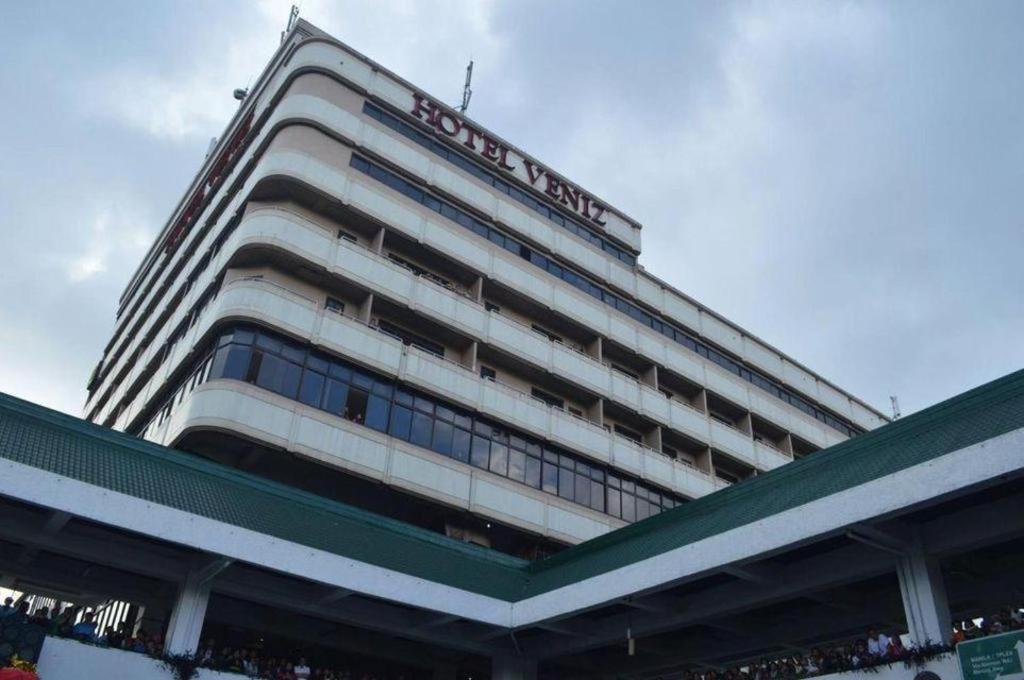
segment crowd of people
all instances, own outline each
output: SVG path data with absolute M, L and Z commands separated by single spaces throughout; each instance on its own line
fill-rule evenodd
M 954 623 L 950 640 L 911 648 L 904 647 L 899 635 L 888 635 L 874 628 L 868 630 L 866 636 L 850 644 L 823 649 L 815 646 L 809 653 L 773 659 L 763 659 L 758 663 L 722 671 L 686 672 L 681 680 L 791 680 L 923 659 L 952 650 L 962 641 L 1015 630 L 1024 630 L 1024 609 L 1009 607 L 988 617 Z M 413 674 L 357 671 L 312 664 L 303 656 L 288 657 L 266 654 L 256 647 L 220 647 L 212 640 L 203 641 L 197 654 L 201 666 L 217 670 L 237 673 L 264 680 L 416 680 Z M 160 634 L 149 634 L 141 628 L 132 634 L 124 623 L 98 631 L 94 613 L 70 605 L 59 611 L 41 607 L 30 614 L 28 602 L 15 603 L 8 597 L 0 609 L 0 622 L 12 617 L 44 628 L 48 634 L 160 657 L 164 650 Z
M 866 636 L 850 644 L 827 648 L 814 647 L 809 654 L 796 654 L 782 658 L 762 659 L 759 663 L 720 671 L 688 672 L 683 675 L 683 680 L 788 680 L 865 669 L 876 666 L 920 660 L 954 650 L 958 642 L 1015 630 L 1024 630 L 1024 608 L 1006 608 L 992 615 L 977 620 L 954 623 L 950 640 L 941 642 L 928 642 L 926 647 L 904 647 L 899 635 L 888 635 L 875 629 L 868 630 Z
M 305 656 L 285 657 L 265 654 L 255 647 L 246 648 L 218 647 L 215 641 L 209 640 L 201 644 L 199 654 L 201 665 L 217 670 L 238 673 L 263 680 L 417 680 L 413 674 L 400 672 L 394 673 L 380 671 L 374 672 L 353 670 L 330 664 L 323 665 L 313 664 Z
M 140 653 L 160 658 L 164 649 L 162 636 L 140 628 L 132 632 L 124 622 L 101 631 L 97 629 L 96 616 L 94 612 L 70 604 L 59 611 L 43 606 L 29 614 L 29 603 L 24 600 L 16 603 L 9 596 L 0 607 L 0 621 L 13 620 L 39 626 L 49 635 L 74 639 L 86 643 Z M 262 680 L 418 680 L 412 673 L 369 672 L 323 666 L 314 666 L 303 656 L 285 657 L 265 654 L 255 647 L 241 648 L 219 647 L 212 641 L 205 641 L 197 654 L 201 666 L 223 671 L 237 673 Z

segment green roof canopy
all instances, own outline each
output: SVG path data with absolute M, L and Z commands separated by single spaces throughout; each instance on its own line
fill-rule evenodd
M 0 458 L 257 532 L 460 589 L 512 602 L 537 595 L 668 551 L 805 504 L 1019 428 L 1024 427 L 1024 371 L 1019 371 L 848 441 L 635 524 L 565 550 L 549 558 L 532 563 L 446 537 L 199 458 L 191 454 L 157 445 L 0 393 Z

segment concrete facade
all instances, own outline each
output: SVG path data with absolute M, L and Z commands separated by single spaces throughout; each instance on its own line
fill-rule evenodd
M 384 483 L 389 489 L 438 504 L 434 524 L 451 525 L 454 511 L 501 525 L 516 535 L 572 545 L 634 520 L 623 510 L 535 489 L 413 445 L 241 382 L 215 381 L 201 365 L 219 331 L 243 323 L 265 328 L 377 372 L 528 436 L 642 484 L 659 501 L 636 509 L 638 518 L 771 469 L 885 422 L 885 417 L 633 264 L 640 249 L 640 225 L 471 121 L 441 108 L 427 117 L 424 93 L 305 23 L 300 25 L 267 67 L 124 294 L 115 331 L 90 384 L 87 418 L 168 445 L 191 449 L 206 433 L 217 432 L 317 461 L 350 478 Z M 377 164 L 431 197 L 517 241 L 514 247 L 485 240 L 454 218 L 353 167 L 354 159 Z M 550 267 L 583 278 L 648 319 L 584 292 Z M 381 331 L 397 324 L 417 337 L 432 337 L 431 352 Z M 480 135 L 481 143 L 450 138 L 456 128 Z M 764 387 L 766 382 L 803 401 L 799 407 Z M 520 246 L 551 264 L 546 274 Z M 686 346 L 679 333 L 693 338 L 704 350 Z

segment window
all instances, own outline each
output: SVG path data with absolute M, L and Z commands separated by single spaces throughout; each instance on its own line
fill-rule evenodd
M 642 443 L 642 438 L 640 434 L 630 429 L 615 423 L 614 428 L 615 434 L 631 440 L 637 443 Z
M 496 372 L 494 369 L 487 366 L 481 365 L 479 371 L 481 378 L 487 380 L 496 381 Z
M 408 124 L 376 106 L 367 102 L 363 109 L 364 113 L 402 135 L 429 150 L 488 185 L 530 208 L 546 218 L 601 249 L 628 266 L 636 266 L 636 257 L 631 253 L 610 242 L 574 220 L 565 216 L 483 169 L 476 162 L 465 157 Z M 404 191 L 399 187 L 393 187 L 400 191 Z
M 344 314 L 345 308 L 345 303 L 333 297 L 327 296 L 325 304 L 325 308 L 330 311 L 340 314 Z
M 406 345 L 411 345 L 442 358 L 445 356 L 445 348 L 441 345 L 412 332 L 399 327 L 394 324 L 383 319 L 378 320 L 378 326 L 380 330 L 401 340 Z
M 653 514 L 670 505 L 671 497 L 639 481 L 626 482 L 601 466 L 544 444 L 526 435 L 407 388 L 393 381 L 267 332 L 237 329 L 224 335 L 154 415 L 144 430 L 162 423 L 181 400 L 205 379 L 234 377 L 413 444 L 601 512 L 624 518 L 620 496 L 641 494 L 648 504 L 640 506 L 640 514 Z M 547 401 L 562 401 L 537 389 L 534 395 Z M 494 370 L 482 365 L 481 376 L 494 378 Z M 606 487 L 616 489 L 617 496 L 606 492 Z
M 353 243 L 358 243 L 358 239 L 352 234 L 344 230 L 339 229 L 337 233 L 337 238 Z
M 845 423 L 770 380 L 742 366 L 736 361 L 692 338 L 685 332 L 660 319 L 656 319 L 648 312 L 636 305 L 606 291 L 583 275 L 555 263 L 512 238 L 501 233 L 451 205 L 428 195 L 400 177 L 358 156 L 353 156 L 350 165 L 411 197 L 431 209 L 489 240 L 518 254 L 540 268 L 634 319 L 639 323 L 705 357 L 741 378 L 758 386 L 848 436 L 859 434 L 860 430 Z M 516 194 L 514 188 L 509 195 Z
M 490 302 L 485 301 L 484 306 L 485 306 L 485 310 L 489 312 L 500 313 L 500 306 Z
M 564 407 L 564 400 L 534 387 L 531 390 L 531 394 L 534 398 L 543 402 L 549 406 L 561 409 Z
M 563 338 L 555 334 L 536 324 L 532 324 L 531 327 L 533 331 L 549 339 L 550 341 L 554 342 L 563 343 Z

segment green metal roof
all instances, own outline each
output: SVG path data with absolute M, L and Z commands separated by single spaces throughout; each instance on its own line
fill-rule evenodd
M 447 538 L 440 535 L 199 458 L 194 455 L 150 443 L 0 393 L 0 457 L 243 528 L 444 584 L 508 601 L 516 601 L 612 570 L 750 523 L 1024 426 L 1024 371 L 1019 371 L 868 433 L 661 514 L 565 550 L 545 560 L 532 563 Z

